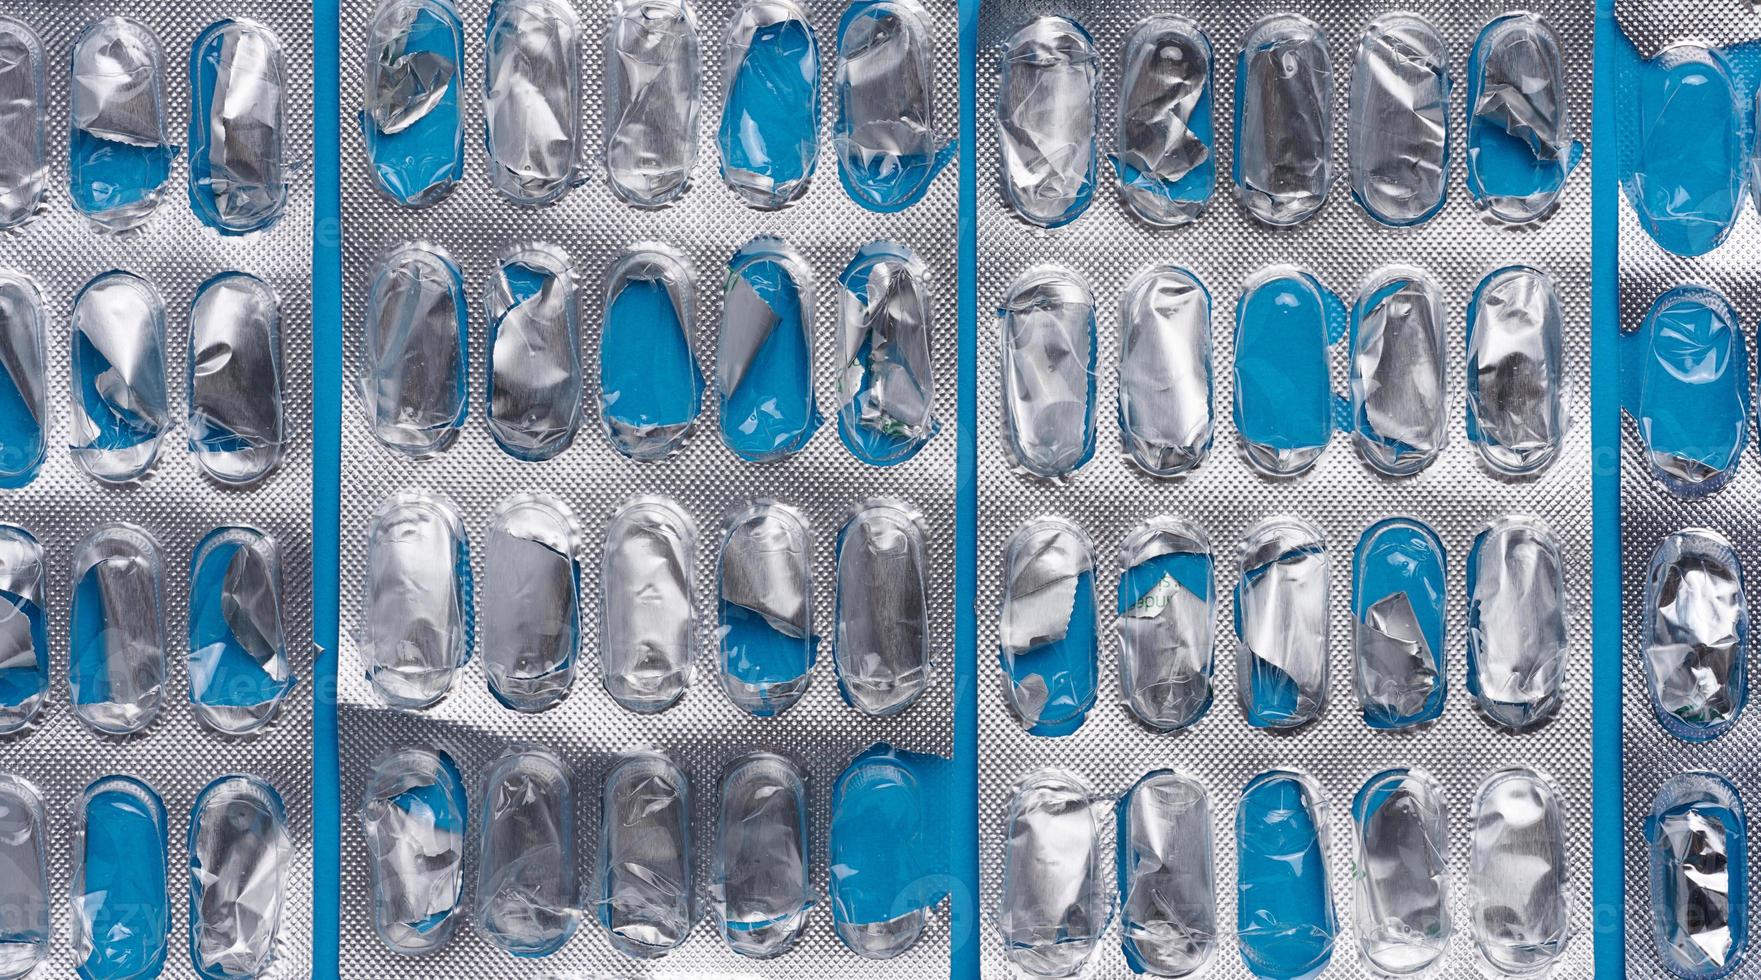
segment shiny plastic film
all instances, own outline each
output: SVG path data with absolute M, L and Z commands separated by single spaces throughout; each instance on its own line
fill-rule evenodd
M 1172 10 L 1146 3 L 996 1 L 981 4 L 977 27 L 977 625 L 981 967 L 986 978 L 1594 976 L 1591 895 L 1591 522 L 1589 408 L 1591 3 L 1367 5 L 1354 0 L 1295 8 L 1210 0 Z M 1669 853 L 1712 861 L 1703 812 L 1741 833 L 1741 815 L 1713 785 L 1693 784 L 1670 798 Z

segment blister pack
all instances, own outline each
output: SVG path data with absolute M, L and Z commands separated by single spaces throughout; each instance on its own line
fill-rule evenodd
M 414 967 L 441 976 L 729 975 L 822 976 L 937 975 L 948 968 L 947 817 L 928 781 L 952 750 L 956 430 L 956 176 L 949 167 L 958 118 L 957 22 L 953 0 L 351 0 L 342 5 L 344 398 L 341 602 L 342 973 L 384 976 Z
M 984 4 L 978 23 L 978 301 L 978 403 L 979 841 L 986 977 L 1591 976 L 1591 542 L 1589 401 L 1591 4 L 1582 2 L 1305 6 L 1202 0 L 1172 13 L 1148 2 L 998 0 Z
M 0 11 L 0 454 L 0 866 L 0 973 L 90 977 L 304 977 L 312 974 L 312 624 L 311 439 L 312 59 L 310 26 L 298 10 L 264 0 L 64 3 L 18 0 Z

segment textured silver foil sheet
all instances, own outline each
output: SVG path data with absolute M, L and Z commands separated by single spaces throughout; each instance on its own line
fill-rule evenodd
M 1534 768 L 1557 788 L 1566 821 L 1572 939 L 1548 976 L 1592 977 L 1591 827 L 1591 543 L 1589 398 L 1591 189 L 1587 161 L 1571 173 L 1558 211 L 1537 225 L 1515 228 L 1491 223 L 1475 210 L 1465 182 L 1465 91 L 1468 54 L 1483 25 L 1514 8 L 1545 16 L 1562 38 L 1574 136 L 1589 145 L 1593 21 L 1588 2 L 1552 2 L 1515 8 L 1490 1 L 1394 7 L 1342 1 L 1299 7 L 1207 0 L 1180 8 L 1206 32 L 1213 48 L 1216 190 L 1201 218 L 1184 228 L 1157 232 L 1131 218 L 1119 201 L 1117 179 L 1104 172 L 1087 214 L 1050 233 L 1028 226 L 1009 211 L 999 180 L 995 114 L 998 47 L 1028 19 L 1045 13 L 1071 17 L 1093 34 L 1098 59 L 1100 115 L 1108 119 L 1117 101 L 1125 39 L 1138 21 L 1163 9 L 1146 2 L 1003 0 L 984 4 L 979 21 L 976 160 L 979 214 L 977 416 L 979 463 L 978 598 L 980 901 L 984 976 L 1014 977 L 997 930 L 1009 800 L 1016 781 L 1045 766 L 1078 774 L 1090 785 L 1108 846 L 1101 873 L 1114 890 L 1112 804 L 1148 771 L 1170 768 L 1196 778 L 1209 792 L 1215 846 L 1216 950 L 1198 976 L 1251 977 L 1237 947 L 1235 806 L 1251 777 L 1276 767 L 1297 768 L 1315 779 L 1328 798 L 1327 855 L 1339 935 L 1325 977 L 1373 976 L 1361 958 L 1353 904 L 1353 795 L 1377 772 L 1406 765 L 1436 778 L 1448 811 L 1442 854 L 1453 881 L 1449 902 L 1454 927 L 1434 976 L 1482 977 L 1474 940 L 1471 859 L 1474 801 L 1484 780 L 1509 765 Z M 1296 263 L 1349 305 L 1361 285 L 1390 265 L 1416 265 L 1438 282 L 1443 303 L 1446 441 L 1436 461 L 1413 478 L 1380 477 L 1359 458 L 1348 433 L 1336 431 L 1313 469 L 1295 479 L 1268 480 L 1249 467 L 1230 413 L 1236 301 L 1248 276 L 1277 263 Z M 1563 701 L 1555 718 L 1524 735 L 1493 728 L 1477 713 L 1466 683 L 1467 558 L 1475 536 L 1491 520 L 1510 513 L 1534 515 L 1560 538 L 1571 611 Z M 1446 203 L 1434 219 L 1409 229 L 1379 225 L 1351 201 L 1348 177 L 1349 76 L 1360 35 L 1376 18 L 1399 8 L 1427 19 L 1446 41 L 1453 84 L 1447 115 L 1451 141 Z M 1017 529 L 1043 514 L 1070 518 L 1094 541 L 1099 618 L 1100 700 L 1074 735 L 1047 739 L 1026 734 L 1006 703 L 1007 680 L 996 659 L 1004 548 Z M 1235 72 L 1241 41 L 1257 20 L 1292 8 L 1323 28 L 1334 72 L 1332 183 L 1320 212 L 1294 229 L 1267 231 L 1230 198 Z M 992 316 L 1019 273 L 1042 263 L 1061 263 L 1086 279 L 1094 293 L 1098 341 L 1095 457 L 1064 482 L 1038 481 L 1012 470 L 1002 437 L 1000 328 Z M 1209 536 L 1216 572 L 1214 700 L 1204 718 L 1184 732 L 1158 733 L 1136 721 L 1122 697 L 1114 614 L 1122 543 L 1132 530 L 1160 514 L 1191 520 Z M 1329 704 L 1319 721 L 1290 735 L 1250 729 L 1237 700 L 1234 598 L 1242 537 L 1255 523 L 1282 514 L 1301 516 L 1323 529 L 1330 572 Z M 1487 467 L 1466 433 L 1466 317 L 1474 286 L 1500 267 L 1522 264 L 1540 268 L 1555 279 L 1563 313 L 1566 428 L 1558 458 L 1535 477 L 1507 479 Z M 1415 730 L 1383 733 L 1366 727 L 1352 684 L 1351 557 L 1361 534 L 1380 519 L 1416 518 L 1437 531 L 1446 551 L 1446 701 L 1440 720 Z M 1124 456 L 1116 413 L 1121 300 L 1134 276 L 1153 263 L 1169 263 L 1194 274 L 1210 293 L 1215 441 L 1210 455 L 1181 479 L 1152 479 Z M 1116 889 L 1109 925 L 1081 976 L 1128 979 Z M 1328 350 L 1333 392 L 1346 395 L 1351 353 L 1343 339 Z M 1114 152 L 1112 127 L 1102 126 L 1101 153 Z

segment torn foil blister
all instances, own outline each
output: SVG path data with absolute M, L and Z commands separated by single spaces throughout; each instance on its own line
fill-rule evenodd
M 0 806 L 5 812 L 1 973 L 67 976 L 305 977 L 313 974 L 311 320 L 313 30 L 304 12 L 271 2 L 65 4 L 22 0 L 0 15 L 0 93 L 7 136 L 0 145 L 0 391 L 0 521 L 0 638 Z
M 978 319 L 980 864 L 985 976 L 1591 976 L 1591 701 L 1589 435 L 1589 126 L 1592 14 L 1589 4 L 1502 5 L 1285 8 L 1204 2 L 1173 17 L 1149 4 L 987 2 L 978 16 Z M 1492 24 L 1522 40 L 1488 64 L 1473 49 Z M 1475 162 L 1472 115 L 1495 158 Z
M 875 855 L 940 853 L 947 833 L 916 822 L 926 793 L 882 755 L 851 765 L 873 742 L 936 755 L 952 751 L 957 363 L 953 138 L 958 120 L 958 27 L 953 0 L 687 2 L 674 0 L 353 0 L 342 11 L 343 86 L 342 103 L 361 123 L 343 147 L 345 330 L 341 605 L 342 971 L 360 975 L 421 968 L 435 973 L 875 975 L 945 973 L 951 943 L 942 878 Z M 497 823 L 495 847 L 484 844 L 489 771 L 506 772 L 510 749 L 560 759 L 567 784 Z M 574 875 L 510 859 L 507 830 L 570 820 L 572 851 L 524 829 Z M 427 795 L 448 798 L 444 814 L 414 805 Z

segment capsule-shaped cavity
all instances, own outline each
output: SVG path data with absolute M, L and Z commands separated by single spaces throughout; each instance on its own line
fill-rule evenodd
M 1208 536 L 1199 526 L 1180 518 L 1155 517 L 1132 531 L 1121 545 L 1116 627 L 1118 631 L 1120 686 L 1127 706 L 1141 722 L 1159 730 L 1178 730 L 1196 723 L 1210 707 L 1213 694 L 1213 658 L 1215 627 L 1214 561 Z
M 793 760 L 762 751 L 742 758 L 728 768 L 720 780 L 712 888 L 723 938 L 735 953 L 759 959 L 777 956 L 793 948 L 806 925 L 813 898 L 809 877 L 808 804 L 806 774 Z
M 1057 227 L 1073 221 L 1087 209 L 1092 199 L 1098 170 L 1097 123 L 1097 56 L 1092 38 L 1082 26 L 1062 16 L 1045 15 L 1026 23 L 1007 40 L 1002 51 L 996 108 L 1002 192 L 1006 203 L 1022 220 L 1041 227 Z
M 618 762 L 606 779 L 601 804 L 598 916 L 614 948 L 628 956 L 645 959 L 661 957 L 684 941 L 694 921 L 690 790 L 685 772 L 663 755 L 651 752 L 629 755 Z
M 92 478 L 107 482 L 125 482 L 141 477 L 154 465 L 163 436 L 171 424 L 165 370 L 166 321 L 163 299 L 151 282 L 130 272 L 111 271 L 90 280 L 76 296 L 72 317 L 71 383 L 72 451 L 75 460 Z
M 1749 889 L 1746 810 L 1735 786 L 1723 777 L 1706 771 L 1687 771 L 1673 776 L 1659 788 L 1644 826 L 1649 853 L 1651 916 L 1655 948 L 1667 972 L 1685 978 L 1716 978 L 1730 975 L 1747 957 Z
M 627 457 L 649 461 L 664 459 L 676 452 L 690 435 L 701 410 L 705 380 L 692 349 L 696 332 L 694 276 L 683 254 L 665 246 L 644 246 L 624 253 L 607 274 L 599 348 L 600 407 L 603 427 L 612 446 Z M 779 295 L 778 305 L 800 312 L 798 302 L 793 308 Z M 753 315 L 768 317 L 767 309 L 753 308 Z M 778 337 L 779 344 L 793 340 Z
M 44 550 L 36 538 L 20 526 L 0 523 L 0 736 L 23 730 L 38 717 L 49 690 L 50 649 L 48 641 Z M 0 903 L 0 922 L 5 919 L 4 903 Z M 0 967 L 0 977 L 10 976 Z M 0 931 L 0 948 L 5 944 Z M 5 957 L 0 951 L 0 965 Z
M 512 203 L 523 206 L 542 206 L 561 198 L 576 181 L 582 136 L 581 28 L 573 5 L 557 0 L 495 0 L 490 9 L 485 34 L 483 100 L 486 146 L 491 185 Z
M 1745 202 L 1749 164 L 1744 132 L 1744 108 L 1723 54 L 1695 43 L 1675 43 L 1662 50 L 1638 69 L 1636 83 L 1637 149 L 1624 187 L 1639 221 L 1655 242 L 1674 254 L 1696 256 L 1713 250 L 1726 238 Z
M 1535 975 L 1545 972 L 1564 954 L 1570 939 L 1570 888 L 1564 812 L 1552 783 L 1531 769 L 1513 768 L 1495 772 L 1481 785 L 1473 807 L 1469 875 L 1472 938 L 1484 966 L 1506 975 Z
M 1467 686 L 1481 715 L 1494 724 L 1517 732 L 1532 729 L 1552 717 L 1560 706 L 1568 651 L 1567 610 L 1563 559 L 1558 539 L 1550 529 L 1533 518 L 1512 515 L 1497 519 L 1477 535 L 1467 558 L 1468 627 L 1467 644 Z
M 1242 791 L 1236 810 L 1237 886 L 1237 944 L 1244 963 L 1255 976 L 1285 980 L 1305 980 L 1324 970 L 1332 955 L 1337 929 L 1328 869 L 1328 802 L 1321 787 L 1309 776 L 1292 770 L 1273 770 L 1254 777 Z
M 1637 366 L 1631 373 L 1637 377 L 1636 403 L 1625 406 L 1636 418 L 1652 473 L 1675 493 L 1686 496 L 1702 495 L 1719 489 L 1733 476 L 1749 438 L 1750 372 L 1748 347 L 1735 310 L 1718 292 L 1698 286 L 1677 286 L 1658 297 L 1632 340 Z
M 859 756 L 839 775 L 832 792 L 828 853 L 830 896 L 835 932 L 846 947 L 866 960 L 884 960 L 899 956 L 916 944 L 924 932 L 935 895 L 925 887 L 926 876 L 934 874 L 923 858 L 934 850 L 927 798 L 910 757 L 883 744 Z
M 365 28 L 366 49 L 363 103 L 360 120 L 374 186 L 401 206 L 418 207 L 434 203 L 449 194 L 462 178 L 464 145 L 462 102 L 463 26 L 452 0 L 382 0 Z
M 1302 726 L 1319 717 L 1327 702 L 1329 630 L 1328 615 L 1329 570 L 1322 533 L 1306 520 L 1289 516 L 1269 518 L 1249 530 L 1241 545 L 1238 583 L 1235 589 L 1235 629 L 1239 642 L 1236 665 L 1238 697 L 1249 722 L 1253 727 L 1281 729 Z
M 295 684 L 283 627 L 279 549 L 274 539 L 250 527 L 219 527 L 202 538 L 190 561 L 188 621 L 190 700 L 197 717 L 207 726 L 229 734 L 244 734 L 268 725 Z
M 22 274 L 0 268 L 0 487 L 19 487 L 33 480 L 45 456 L 47 415 L 46 318 L 42 296 L 33 280 Z M 0 32 L 5 22 L 0 18 Z
M 1216 936 L 1211 803 L 1204 786 L 1194 778 L 1162 769 L 1138 780 L 1119 803 L 1117 815 L 1118 864 L 1117 875 L 1121 907 L 1122 943 L 1127 962 L 1135 972 L 1161 977 L 1183 977 L 1197 973 L 1212 959 Z
M 376 263 L 366 306 L 365 347 L 359 383 L 363 407 L 371 433 L 383 446 L 418 458 L 446 449 L 456 437 L 466 415 L 468 308 L 462 277 L 453 260 L 432 246 L 412 244 L 396 249 Z
M 1173 477 L 1193 469 L 1208 455 L 1213 439 L 1212 398 L 1213 390 L 1210 295 L 1193 274 L 1168 263 L 1151 267 L 1134 277 L 1121 298 L 1119 316 L 1118 418 L 1125 451 L 1135 464 L 1154 477 Z
M 720 679 L 724 691 L 737 707 L 760 718 L 778 715 L 795 704 L 808 689 L 820 639 L 812 632 L 812 542 L 805 518 L 792 507 L 765 500 L 742 508 L 729 517 L 722 541 L 718 572 L 718 623 Z
M 502 503 L 492 519 L 483 544 L 482 619 L 483 669 L 492 694 L 506 706 L 522 712 L 542 711 L 562 701 L 571 691 L 580 645 L 580 575 L 581 533 L 567 504 L 547 494 L 521 493 Z
M 822 422 L 814 392 L 812 348 L 815 286 L 811 269 L 800 255 L 780 239 L 760 236 L 743 245 L 729 260 L 716 353 L 722 443 L 738 456 L 750 462 L 766 462 L 792 455 L 805 446 Z
M 1529 267 L 1513 266 L 1493 272 L 1476 287 L 1469 305 L 1467 332 L 1467 435 L 1487 465 L 1501 474 L 1519 476 L 1541 472 L 1557 457 L 1567 422 L 1563 399 L 1563 318 L 1554 283 L 1549 275 Z
M 501 257 L 483 298 L 488 325 L 487 422 L 491 434 L 504 451 L 517 459 L 532 461 L 553 458 L 572 443 L 579 425 L 583 384 L 577 286 L 566 255 L 554 247 L 533 245 L 512 250 Z
M 48 111 L 48 94 L 43 43 L 35 31 L 21 20 L 0 15 L 0 132 L 8 133 L 8 139 L 0 145 L 0 232 L 16 227 L 36 216 L 43 208 L 48 173 L 46 119 Z
M 1212 109 L 1213 52 L 1209 37 L 1191 20 L 1181 16 L 1160 14 L 1141 20 L 1126 38 L 1115 122 L 1115 154 L 1112 159 L 1123 203 L 1139 219 L 1155 227 L 1171 227 L 1195 221 L 1207 205 L 1214 186 L 1215 160 Z
M 0 864 L 7 872 L 0 880 L 0 979 L 19 980 L 31 976 L 50 955 L 51 933 L 48 841 L 49 829 L 48 816 L 40 793 L 32 784 L 10 773 L 0 772 Z
M 72 592 L 69 631 L 69 682 L 75 715 L 92 730 L 107 735 L 127 735 L 141 731 L 153 721 L 161 708 L 166 672 L 165 634 L 162 601 L 163 566 L 159 546 L 149 533 L 132 525 L 116 523 L 99 526 L 75 549 L 72 559 Z
M 1416 521 L 1398 518 L 1381 521 L 1364 532 L 1354 555 L 1352 608 L 1355 687 L 1366 724 L 1375 729 L 1400 729 L 1434 720 L 1442 713 L 1447 687 L 1445 672 L 1445 555 L 1441 541 L 1430 527 Z
M 277 296 L 265 282 L 247 273 L 230 272 L 211 278 L 200 287 L 190 309 L 187 379 L 189 393 L 188 448 L 206 474 L 228 485 L 249 485 L 269 473 L 282 458 L 285 434 L 281 363 L 280 311 Z
M 1556 206 L 1568 176 L 1582 155 L 1583 145 L 1574 139 L 1560 41 L 1550 24 L 1531 12 L 1505 14 L 1489 22 L 1479 35 L 1469 56 L 1467 104 L 1467 186 L 1477 205 L 1502 222 L 1521 223 L 1542 219 Z
M 844 366 L 838 377 L 838 427 L 841 441 L 854 457 L 869 465 L 888 466 L 910 459 L 941 427 L 935 416 L 935 385 L 929 344 L 933 313 L 927 266 L 911 249 L 894 241 L 875 241 L 862 246 L 839 278 L 838 323 L 838 362 Z
M 1005 553 L 1003 591 L 999 622 L 999 659 L 1005 674 L 1005 697 L 1021 723 L 1034 735 L 1067 735 L 1081 726 L 1097 695 L 1098 613 L 1094 591 L 1094 553 L 1089 539 L 1080 529 L 1063 518 L 1043 517 L 1028 523 L 1014 534 Z
M 224 20 L 207 27 L 193 42 L 190 54 L 190 77 L 193 91 L 189 132 L 189 199 L 193 211 L 203 223 L 227 235 L 266 229 L 281 217 L 288 195 L 284 125 L 286 68 L 280 41 L 262 25 L 240 20 Z
M 73 953 L 80 980 L 143 980 L 161 975 L 169 944 L 170 904 L 167 879 L 167 813 L 159 795 L 145 783 L 129 776 L 113 775 L 99 779 L 83 791 L 74 810 L 71 894 Z
M 471 653 L 473 640 L 472 581 L 468 538 L 458 512 L 442 499 L 416 494 L 400 494 L 385 501 L 369 525 L 364 603 L 364 623 L 357 644 L 375 692 L 389 705 L 408 708 L 424 708 L 443 698 Z
M 1354 798 L 1352 808 L 1356 864 L 1354 917 L 1360 958 L 1378 975 L 1388 977 L 1421 975 L 1443 958 L 1453 932 L 1450 900 L 1451 878 L 1446 859 L 1449 848 L 1447 809 L 1441 783 L 1424 771 L 1399 768 L 1378 773 L 1365 782 Z
M 684 194 L 696 161 L 701 100 L 701 48 L 695 13 L 686 0 L 616 0 L 612 8 L 605 43 L 603 88 L 605 116 L 603 151 L 611 190 L 622 200 L 640 207 L 659 207 Z
M 236 775 L 219 778 L 203 790 L 192 808 L 188 833 L 190 917 L 190 954 L 193 966 L 204 980 L 246 980 L 266 974 L 275 956 L 293 858 L 283 799 L 273 786 L 256 776 Z
M 1641 632 L 1641 645 L 1646 680 L 1658 722 L 1673 735 L 1696 742 L 1715 738 L 1731 728 L 1741 715 L 1747 696 L 1747 647 L 1749 622 L 1741 559 L 1729 541 L 1715 531 L 1691 529 L 1666 536 L 1654 552 L 1647 573 Z
M 69 175 L 72 204 L 97 226 L 106 231 L 124 231 L 140 225 L 157 207 L 177 149 L 168 139 L 164 53 L 157 37 L 141 22 L 121 17 L 110 17 L 91 24 L 73 41 L 68 98 L 70 122 Z
M 1091 790 L 1076 776 L 1059 770 L 1043 769 L 1027 776 L 1017 785 L 1009 804 L 1004 832 L 1004 869 L 996 921 L 1011 965 L 1027 976 L 1054 978 L 1076 976 L 1094 952 L 1109 921 L 1110 899 L 1104 879 L 1101 830 L 1094 812 Z
M 1333 80 L 1326 39 L 1316 24 L 1296 14 L 1283 13 L 1262 19 L 1249 30 L 1238 57 L 1236 79 L 1236 129 L 1233 174 L 1237 198 L 1252 217 L 1269 226 L 1292 226 L 1307 220 L 1324 204 L 1331 179 Z
M 456 929 L 463 891 L 464 852 L 469 812 L 465 787 L 454 761 L 444 753 L 421 747 L 408 746 L 388 751 L 377 759 L 368 773 L 360 815 L 368 864 L 372 921 L 377 936 L 393 952 L 412 956 L 432 952 L 450 941 Z
M 502 755 L 485 775 L 479 806 L 479 852 L 474 910 L 478 931 L 496 947 L 519 957 L 544 957 L 559 950 L 573 935 L 578 925 L 574 814 L 574 801 L 567 764 L 547 749 L 527 747 Z
M 669 498 L 641 496 L 618 510 L 607 526 L 601 566 L 600 655 L 603 685 L 612 698 L 627 710 L 651 714 L 668 708 L 684 694 L 695 652 L 695 592 L 696 528 L 688 514 Z
M 1003 435 L 1008 456 L 1015 468 L 1037 477 L 1052 479 L 1067 476 L 1092 458 L 1095 442 L 1095 402 L 1096 332 L 1093 295 L 1085 281 L 1063 267 L 1039 266 L 1022 273 L 1012 284 L 997 313 L 1002 347 Z
M 869 210 L 893 213 L 921 200 L 936 174 L 952 155 L 947 142 L 935 129 L 934 52 L 927 12 L 917 0 L 872 0 L 848 5 L 839 22 L 834 82 L 839 115 L 834 136 L 841 182 L 853 200 Z
M 1362 286 L 1353 309 L 1350 390 L 1354 441 L 1361 457 L 1375 470 L 1393 477 L 1415 474 L 1435 460 L 1446 442 L 1444 322 L 1441 295 L 1436 283 L 1422 270 L 1396 266 L 1378 273 Z
M 1280 477 L 1297 475 L 1309 469 L 1324 451 L 1332 433 L 1334 398 L 1330 380 L 1329 347 L 1343 332 L 1343 305 L 1310 274 L 1292 266 L 1273 266 L 1248 278 L 1237 304 L 1234 343 L 1234 421 L 1248 462 L 1263 474 Z
M 1349 167 L 1353 199 L 1374 219 L 1387 225 L 1404 226 L 1425 222 L 1441 209 L 1447 191 L 1449 64 L 1446 43 L 1431 22 L 1413 14 L 1393 13 L 1374 20 L 1359 39 L 1352 74 L 1348 126 Z
M 837 573 L 834 661 L 841 692 L 846 702 L 868 715 L 892 715 L 907 709 L 927 687 L 931 656 L 929 633 L 926 543 L 921 519 L 901 501 L 878 499 L 864 502 L 839 531 L 835 548 Z
M 723 102 L 718 140 L 723 181 L 747 205 L 767 211 L 783 207 L 805 194 L 817 163 L 820 116 L 820 63 L 816 35 L 805 11 L 793 0 L 745 0 L 734 12 L 723 39 Z

